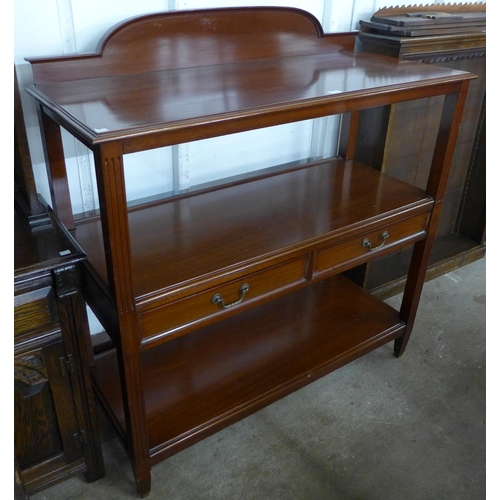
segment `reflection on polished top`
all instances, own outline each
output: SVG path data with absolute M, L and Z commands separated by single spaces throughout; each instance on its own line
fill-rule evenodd
M 106 132 L 138 128 L 154 124 L 160 125 L 239 112 L 250 112 L 257 109 L 289 104 L 304 100 L 326 99 L 334 101 L 336 94 L 364 92 L 385 87 L 389 90 L 419 81 L 461 75 L 460 71 L 443 69 L 428 65 L 400 63 L 393 59 L 388 63 L 386 59 L 370 54 L 349 52 L 306 56 L 238 64 L 181 69 L 67 82 L 39 86 L 38 90 L 63 109 L 67 113 L 98 134 Z
M 384 104 L 382 94 L 465 79 L 464 72 L 371 54 L 353 52 L 355 33 L 324 35 L 318 22 L 310 14 L 294 9 L 263 8 L 233 11 L 234 19 L 228 21 L 228 9 L 203 11 L 205 15 L 193 12 L 175 13 L 145 16 L 123 23 L 103 38 L 99 53 L 91 55 L 32 60 L 36 86 L 27 90 L 63 121 L 78 129 L 87 143 L 93 144 L 124 137 L 198 126 L 206 129 L 198 131 L 197 139 L 213 136 L 207 127 L 216 122 L 233 121 L 234 133 L 256 127 L 242 122 L 264 112 L 270 120 L 265 126 L 280 124 L 291 120 L 280 117 L 279 113 L 298 111 L 297 120 L 310 118 L 347 111 L 340 101 L 372 98 L 377 94 L 377 104 Z M 130 55 L 130 45 L 134 43 L 134 51 Z M 251 15 L 255 18 L 251 23 L 247 17 Z M 164 30 L 159 37 L 157 30 Z

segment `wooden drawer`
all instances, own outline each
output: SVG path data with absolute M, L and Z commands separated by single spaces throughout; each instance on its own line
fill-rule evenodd
M 55 295 L 52 287 L 44 287 L 14 296 L 14 332 L 15 338 L 31 331 L 41 329 L 58 324 L 59 320 L 55 300 Z
M 213 317 L 223 315 L 244 308 L 247 304 L 254 303 L 299 283 L 305 280 L 307 256 L 305 256 L 240 278 L 203 291 L 143 313 L 139 317 L 142 333 L 142 338 L 149 341 L 157 340 L 165 334 L 178 336 L 182 329 Z
M 368 232 L 356 237 L 318 250 L 315 254 L 313 272 L 313 277 L 329 273 L 342 271 L 353 265 L 357 265 L 370 259 L 416 241 L 424 237 L 426 233 L 429 214 L 424 213 Z

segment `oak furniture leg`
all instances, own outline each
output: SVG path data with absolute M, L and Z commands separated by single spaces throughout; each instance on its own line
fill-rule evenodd
M 98 427 L 94 396 L 90 375 L 84 364 L 88 363 L 88 346 L 87 339 L 90 334 L 88 328 L 88 321 L 84 312 L 86 307 L 82 297 L 77 288 L 76 279 L 76 267 L 72 265 L 56 269 L 52 272 L 55 278 L 58 310 L 62 329 L 72 333 L 67 340 L 71 352 L 76 353 L 75 359 L 80 361 L 74 365 L 74 372 L 70 372 L 73 386 L 80 388 L 75 393 L 76 416 L 81 429 L 87 429 L 84 440 L 84 452 L 87 468 L 85 473 L 88 480 L 92 482 L 103 477 L 105 472 Z M 86 335 L 81 335 L 83 330 Z

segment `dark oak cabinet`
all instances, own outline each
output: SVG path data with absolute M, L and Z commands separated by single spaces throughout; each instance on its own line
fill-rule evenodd
M 14 278 L 14 437 L 16 467 L 20 486 L 19 498 L 24 498 L 74 474 L 85 473 L 90 481 L 103 477 L 104 468 L 97 424 L 95 402 L 90 377 L 87 338 L 87 321 L 85 304 L 79 291 L 77 267 L 85 256 L 53 216 L 48 215 L 50 224 L 33 230 L 16 209 L 14 216 L 14 245 L 15 255 Z
M 486 211 L 486 30 L 467 23 L 463 25 L 433 24 L 431 29 L 419 31 L 417 36 L 405 36 L 365 28 L 358 35 L 359 49 L 371 53 L 382 54 L 406 61 L 416 61 L 471 72 L 479 77 L 470 84 L 452 163 L 452 167 L 443 202 L 443 207 L 428 268 L 428 278 L 432 278 L 483 257 L 485 253 Z M 420 187 L 424 186 L 428 175 L 443 102 L 439 96 L 362 111 L 360 119 L 360 133 L 364 139 L 358 143 L 355 158 L 390 175 Z M 371 262 L 351 271 L 350 275 L 365 287 L 381 296 L 387 296 L 400 291 L 404 288 L 407 266 L 411 256 L 411 246 L 406 251 Z M 454 5 L 413 6 L 410 10 L 414 15 L 427 11 L 443 12 L 447 15 L 485 14 L 486 4 Z M 410 8 L 395 7 L 380 10 L 372 16 L 378 20 L 398 18 Z
M 394 341 L 395 356 L 403 355 L 411 333 L 438 222 L 469 82 L 477 78 L 471 73 L 355 51 L 356 32 L 325 35 L 318 20 L 302 10 L 269 7 L 202 10 L 148 15 L 125 21 L 108 32 L 93 55 L 31 59 L 35 84 L 27 90 L 37 102 L 51 181 L 54 209 L 89 257 L 82 264 L 81 291 L 108 334 L 114 347 L 96 355 L 92 375 L 97 393 L 129 452 L 138 492 L 144 497 L 151 489 L 151 466 L 193 443 L 387 342 Z M 127 201 L 123 163 L 125 154 L 329 115 L 343 115 L 339 157 L 275 167 L 248 178 L 131 206 Z M 434 148 L 422 188 L 377 171 L 354 158 L 362 110 L 434 97 L 443 99 Z M 341 274 L 346 270 L 414 245 L 401 309 L 393 309 Z M 93 151 L 99 196 L 99 212 L 81 217 L 72 213 L 61 136 L 61 126 Z
M 104 476 L 104 467 L 96 414 L 95 399 L 90 378 L 89 365 L 92 361 L 85 303 L 79 289 L 79 266 L 86 256 L 44 201 L 36 193 L 17 81 L 15 74 L 15 142 L 14 168 L 15 174 L 14 241 L 14 482 L 16 499 L 23 499 L 75 474 L 85 473 L 90 482 Z

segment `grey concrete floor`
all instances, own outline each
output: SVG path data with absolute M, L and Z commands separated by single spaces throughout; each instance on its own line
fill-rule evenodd
M 399 360 L 393 356 L 391 343 L 344 367 L 245 419 L 153 467 L 150 500 L 238 499 L 307 500 L 473 500 L 486 498 L 486 289 L 485 285 L 486 261 L 482 259 L 425 284 L 414 332 L 405 354 Z M 107 477 L 90 484 L 81 475 L 32 496 L 32 500 L 90 499 L 94 500 L 137 499 L 131 469 L 121 444 L 104 420 L 102 430 Z M 387 300 L 393 305 L 399 304 L 400 295 Z

